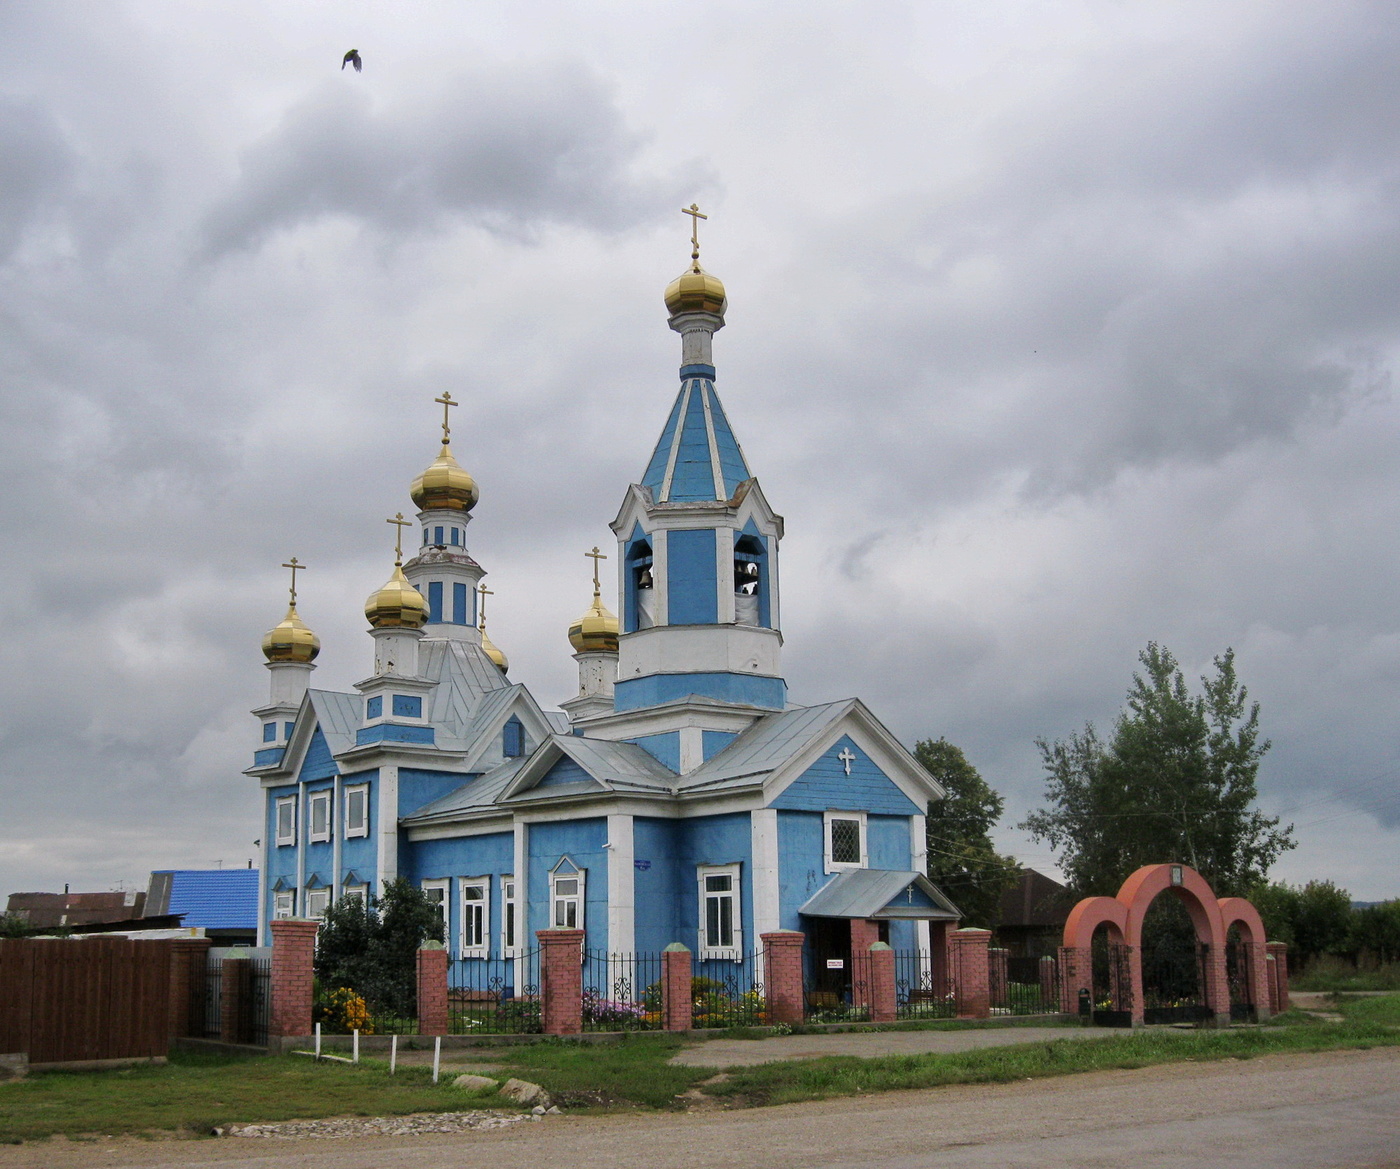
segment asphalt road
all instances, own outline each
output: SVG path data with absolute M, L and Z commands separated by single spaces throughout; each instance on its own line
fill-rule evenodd
M 1400 1048 L 1266 1057 L 1255 1060 L 1181 1064 L 991 1086 L 963 1086 L 742 1111 L 553 1118 L 493 1133 L 341 1141 L 293 1141 L 231 1138 L 217 1141 L 118 1141 L 84 1144 L 55 1141 L 0 1149 L 0 1169 L 132 1169 L 139 1166 L 206 1165 L 238 1169 L 530 1169 L 543 1165 L 611 1169 L 1091 1169 L 1106 1167 L 1273 1169 L 1400 1169 Z

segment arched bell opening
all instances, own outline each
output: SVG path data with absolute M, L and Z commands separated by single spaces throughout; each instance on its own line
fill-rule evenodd
M 631 540 L 627 547 L 626 562 L 625 631 L 630 632 L 653 627 L 656 623 L 656 592 L 653 571 L 653 551 L 650 541 L 644 538 Z

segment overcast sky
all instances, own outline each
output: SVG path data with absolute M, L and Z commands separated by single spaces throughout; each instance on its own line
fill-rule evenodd
M 846 4 L 67 3 L 11 0 L 0 7 L 0 569 L 8 613 L 0 666 L 0 890 L 143 886 L 151 868 L 246 864 L 260 830 L 249 764 L 268 687 L 258 640 L 284 611 L 287 557 L 307 562 L 299 609 L 324 642 L 314 686 L 347 689 L 372 663 L 360 606 L 391 568 L 393 514 L 434 452 L 440 392 L 459 397 L 453 447 L 482 486 L 468 545 L 491 574 L 490 633 L 545 706 L 575 692 L 566 626 L 589 601 L 589 549 L 646 463 L 674 394 L 680 342 L 666 327 L 661 291 L 689 258 L 684 204 L 701 203 L 704 262 L 729 288 L 728 327 L 715 339 L 720 392 L 751 467 L 788 525 L 783 551 L 785 666 L 794 702 L 859 695 L 905 741 L 947 735 L 1008 799 L 1000 845 L 1044 869 L 1052 856 L 1009 827 L 1042 799 L 1036 739 L 1112 723 L 1146 642 L 1167 644 L 1194 680 L 1230 645 L 1273 744 L 1260 772 L 1261 805 L 1296 823 L 1299 846 L 1275 867 L 1280 879 L 1331 878 L 1362 899 L 1400 896 L 1400 492 L 1400 413 L 1392 380 L 1400 329 L 1400 9 L 1393 4 L 988 3 Z M 339 67 L 354 46 L 364 73 Z

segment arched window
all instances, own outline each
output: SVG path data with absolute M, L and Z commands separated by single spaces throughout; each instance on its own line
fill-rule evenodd
M 627 550 L 627 619 L 625 625 L 627 632 L 647 628 L 655 624 L 656 605 L 652 547 L 648 540 L 642 538 L 632 541 Z
M 503 745 L 503 755 L 507 758 L 517 758 L 525 754 L 525 737 L 523 725 L 517 717 L 513 716 L 504 724 L 502 741 Z
M 767 583 L 767 553 L 763 541 L 751 534 L 742 534 L 735 540 L 733 570 L 735 597 L 735 619 L 738 624 L 761 626 L 769 626 L 769 604 Z

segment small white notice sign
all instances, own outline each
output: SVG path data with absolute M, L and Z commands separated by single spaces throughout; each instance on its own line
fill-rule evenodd
M 832 970 L 844 969 L 844 959 L 838 958 L 830 958 L 826 960 L 826 968 Z

